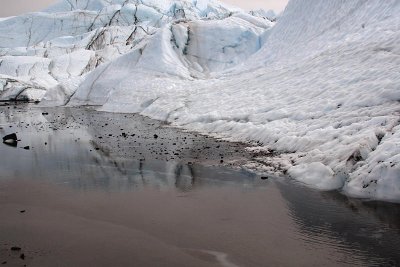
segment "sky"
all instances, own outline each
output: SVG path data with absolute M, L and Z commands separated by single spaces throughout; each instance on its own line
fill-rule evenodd
M 38 11 L 44 8 L 57 1 L 53 0 L 0 0 L 0 17 L 4 17 L 16 15 L 23 13 L 34 11 Z M 288 0 L 221 0 L 223 2 L 237 6 L 246 9 L 256 9 L 260 8 L 269 9 L 273 9 L 277 12 L 282 11 L 287 4 Z

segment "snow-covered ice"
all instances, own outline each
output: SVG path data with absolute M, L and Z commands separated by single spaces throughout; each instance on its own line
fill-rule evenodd
M 305 184 L 324 190 L 339 189 L 352 196 L 400 202 L 400 15 L 400 2 L 396 0 L 347 0 L 291 0 L 286 9 L 275 22 L 272 13 L 263 11 L 246 12 L 215 1 L 157 1 L 87 0 L 75 2 L 63 1 L 41 12 L 0 20 L 0 83 L 1 99 L 18 98 L 43 98 L 44 105 L 98 105 L 101 110 L 115 112 L 134 112 L 170 123 L 177 126 L 233 140 L 258 143 L 260 150 L 274 152 L 257 159 L 267 172 L 286 173 Z

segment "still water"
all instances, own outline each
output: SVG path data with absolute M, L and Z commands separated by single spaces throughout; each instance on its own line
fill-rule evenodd
M 0 149 L 0 218 L 7 218 L 0 223 L 0 260 L 12 266 L 22 266 L 18 255 L 7 252 L 8 246 L 15 244 L 26 250 L 28 266 L 83 266 L 90 264 L 97 266 L 340 266 L 400 266 L 400 205 L 351 199 L 336 192 L 321 192 L 310 189 L 286 179 L 270 177 L 265 179 L 238 167 L 252 156 L 244 152 L 244 144 L 229 143 L 176 129 L 136 115 L 102 113 L 87 109 L 41 109 L 29 106 L 15 107 L 0 107 L 0 134 L 17 133 L 19 141 L 16 147 L 1 144 Z M 23 209 L 24 215 L 14 212 Z

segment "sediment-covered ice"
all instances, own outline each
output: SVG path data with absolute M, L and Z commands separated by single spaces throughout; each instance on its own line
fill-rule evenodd
M 98 105 L 101 110 L 116 112 L 135 112 L 185 128 L 230 139 L 257 143 L 266 156 L 257 158 L 266 171 L 284 173 L 308 185 L 325 190 L 338 189 L 353 196 L 400 202 L 400 28 L 400 1 L 324 0 L 291 0 L 275 24 L 263 12 L 245 12 L 211 1 L 93 1 L 71 4 L 61 2 L 42 13 L 35 13 L 0 21 L 1 36 L 11 26 L 16 28 L 16 36 L 0 42 L 0 90 L 2 99 L 22 93 L 24 87 L 46 93 L 43 104 Z M 35 31 L 33 27 L 48 29 L 45 36 Z

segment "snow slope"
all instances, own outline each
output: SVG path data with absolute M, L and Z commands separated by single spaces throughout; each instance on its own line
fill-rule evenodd
M 13 78 L 13 88 L 29 86 L 48 89 L 44 99 L 46 104 L 99 105 L 101 110 L 116 112 L 135 112 L 185 128 L 230 139 L 257 143 L 260 156 L 251 167 L 260 168 L 267 172 L 285 173 L 305 184 L 324 190 L 339 189 L 352 196 L 400 202 L 400 15 L 400 2 L 396 0 L 347 0 L 291 0 L 276 24 L 255 13 L 251 15 L 214 2 L 193 1 L 145 1 L 142 8 L 153 12 L 138 24 L 136 20 L 124 23 L 124 1 L 93 1 L 74 7 L 63 2 L 36 16 L 71 17 L 70 21 L 85 25 L 85 32 L 75 25 L 66 27 L 67 34 L 49 30 L 48 37 L 33 37 L 20 31 L 21 37 L 7 48 L 0 49 L 1 59 L 9 65 L 1 72 L 0 81 Z M 0 22 L 1 36 L 10 20 L 16 25 L 24 25 L 23 16 Z M 37 65 L 49 70 L 51 78 L 39 71 L 31 72 L 29 67 Z M 85 13 L 83 21 L 71 18 L 81 12 Z M 162 23 L 156 23 L 157 14 L 162 14 Z M 86 20 L 87 16 L 102 17 L 98 24 L 99 18 Z M 2 98 L 10 86 L 6 84 Z M 32 56 L 46 59 L 32 60 Z M 19 61 L 23 67 L 17 72 Z M 133 7 L 134 3 L 128 14 L 134 14 Z M 131 38 L 136 29 L 139 34 Z M 22 44 L 29 48 L 16 48 Z M 90 31 L 92 23 L 97 28 Z

